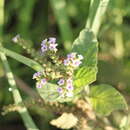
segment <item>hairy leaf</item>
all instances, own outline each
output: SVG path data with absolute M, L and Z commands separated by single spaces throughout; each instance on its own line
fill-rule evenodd
M 54 102 L 52 101 L 56 102 L 54 101 L 65 102 L 70 101 L 73 99 L 71 98 L 61 97 L 58 92 L 58 90 L 57 92 L 58 86 L 54 84 L 47 83 L 46 85 L 42 86 L 42 88 L 37 88 L 38 92 L 42 98 L 46 101 L 51 101 Z
M 74 83 L 78 91 L 79 91 L 85 86 L 91 83 L 96 80 L 97 68 L 97 59 L 98 45 L 97 41 L 92 31 L 88 29 L 83 29 L 80 34 L 78 38 L 74 41 L 73 46 L 72 52 L 73 50 L 73 52 L 77 52 L 78 54 L 82 54 L 84 57 L 83 62 L 81 66 L 78 70 L 76 70 L 74 77 Z
M 109 85 L 103 84 L 99 85 L 93 86 L 90 88 L 90 101 L 93 107 L 97 114 L 102 115 L 100 116 L 105 116 L 109 115 L 112 111 L 120 109 L 127 109 L 127 105 L 125 99 L 123 97 L 116 89 Z

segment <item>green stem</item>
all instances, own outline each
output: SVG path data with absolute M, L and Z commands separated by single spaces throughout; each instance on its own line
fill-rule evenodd
M 2 52 L 8 56 L 15 59 L 20 62 L 24 64 L 37 71 L 42 71 L 43 69 L 41 65 L 35 61 L 29 58 L 23 56 L 17 53 L 3 47 L 0 47 L 0 52 Z
M 95 12 L 95 15 L 92 21 L 91 20 L 92 24 L 93 25 L 89 24 L 90 25 L 92 26 L 90 27 L 95 34 L 96 36 L 98 33 L 99 29 L 102 22 L 102 19 L 105 13 L 108 6 L 108 4 L 110 0 L 100 0 L 98 6 L 97 10 L 94 9 L 92 5 L 91 7 L 93 8 L 89 9 L 93 12 Z M 90 3 L 96 4 L 98 3 L 94 2 L 96 1 Z M 88 26 L 88 23 L 86 23 L 86 28 Z M 93 15 L 88 16 L 90 17 Z M 90 13 L 92 14 L 91 11 Z
M 90 1 L 89 14 L 87 19 L 86 26 L 87 28 L 91 28 L 93 21 L 94 16 L 96 13 L 97 8 L 99 3 L 99 0 L 94 0 L 96 1 L 92 0 Z
M 5 68 L 7 78 L 12 90 L 12 92 L 15 104 L 21 103 L 22 101 L 22 99 L 18 89 L 17 89 L 15 80 L 14 79 L 13 73 L 12 73 L 6 57 L 4 53 L 0 52 L 0 56 L 2 61 Z M 39 130 L 34 123 L 31 117 L 28 112 L 28 111 L 24 105 L 22 108 L 18 110 L 19 114 L 20 114 L 27 129 L 28 130 Z M 4 0 L 0 0 L 0 19 L 1 17 L 0 24 L 0 34 L 1 34 L 0 36 L 2 37 L 2 33 L 3 29 L 2 27 L 4 23 Z M 0 46 L 2 46 L 2 42 L 0 42 Z M 3 38 L 1 38 L 0 41 L 2 41 L 1 39 Z
M 65 49 L 70 50 L 71 50 L 71 43 L 73 39 L 73 35 L 70 25 L 69 19 L 65 8 L 66 4 L 65 0 L 50 0 L 51 5 L 53 9 L 56 19 L 58 23 L 62 38 L 64 42 L 64 45 Z
M 118 58 L 122 58 L 124 54 L 124 50 L 123 39 L 123 35 L 121 30 L 117 29 L 115 32 L 115 50 L 116 54 L 115 52 L 116 55 L 114 55 Z M 123 21 L 123 17 L 122 10 L 118 9 L 116 9 L 115 12 L 116 16 L 115 21 L 116 25 L 119 27 L 122 25 Z

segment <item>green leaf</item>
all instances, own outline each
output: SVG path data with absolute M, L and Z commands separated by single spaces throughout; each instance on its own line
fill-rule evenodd
M 103 84 L 99 85 L 93 86 L 90 88 L 90 101 L 96 113 L 102 116 L 106 116 L 110 114 L 112 111 L 122 109 L 127 109 L 127 105 L 125 100 L 124 98 L 116 89 L 109 85 Z
M 5 48 L 1 47 L 0 46 L 0 51 L 4 53 L 10 57 L 28 66 L 31 68 L 32 68 L 37 71 L 43 70 L 43 68 L 40 64 L 33 60 L 29 58 L 23 56 L 19 54 L 17 54 L 17 53 Z
M 97 68 L 97 59 L 98 45 L 97 41 L 92 31 L 88 29 L 83 29 L 80 34 L 78 38 L 74 41 L 73 46 L 72 52 L 73 50 L 73 52 L 77 52 L 78 54 L 82 54 L 84 57 L 83 62 L 80 68 L 76 70 L 76 71 L 74 75 L 74 82 L 75 86 L 79 92 L 80 91 L 81 91 L 83 87 L 95 81 L 96 80 Z
M 57 91 L 58 87 L 57 85 L 51 84 L 48 83 L 48 84 L 44 86 L 41 88 L 37 88 L 38 91 L 40 95 L 44 100 L 49 101 L 54 101 L 58 99 L 59 95 Z
M 49 101 L 54 102 L 56 101 L 61 102 L 65 102 L 70 101 L 73 99 L 71 98 L 61 97 L 58 92 L 57 90 L 59 86 L 58 86 L 54 84 L 48 83 L 45 85 L 41 87 L 43 88 L 37 88 L 38 92 L 42 98 L 46 101 Z
M 96 78 L 93 74 L 97 71 L 95 67 L 95 69 L 90 67 L 81 67 L 75 75 L 74 84 L 76 86 L 75 93 L 79 93 L 84 87 L 96 80 Z

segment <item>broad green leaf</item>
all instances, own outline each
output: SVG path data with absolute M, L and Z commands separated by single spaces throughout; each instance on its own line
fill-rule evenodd
M 98 45 L 97 41 L 92 31 L 88 29 L 83 29 L 80 34 L 78 38 L 74 41 L 73 46 L 72 52 L 73 50 L 73 52 L 77 52 L 78 54 L 82 54 L 84 57 L 83 62 L 80 68 L 76 70 L 74 77 L 75 82 L 74 80 L 75 87 L 76 87 L 78 91 L 81 91 L 82 88 L 87 85 L 95 81 L 96 80 L 97 68 L 97 59 Z
M 50 123 L 55 126 L 59 128 L 65 129 L 69 129 L 73 127 L 77 124 L 78 120 L 78 118 L 71 113 L 63 113 L 61 116 L 56 119 L 52 120 Z
M 4 53 L 10 57 L 28 66 L 31 68 L 32 68 L 37 71 L 43 70 L 42 66 L 40 64 L 33 60 L 23 56 L 19 54 L 17 54 L 17 53 L 5 48 L 1 47 L 0 46 L 0 51 Z
M 95 69 L 90 67 L 81 67 L 75 75 L 74 84 L 76 86 L 75 93 L 79 93 L 83 88 L 84 87 L 89 84 L 96 80 L 96 76 L 95 78 L 93 74 L 97 71 L 95 67 Z
M 41 87 L 43 88 L 37 88 L 38 92 L 42 98 L 46 101 L 49 101 L 56 102 L 54 101 L 63 102 L 71 101 L 72 99 L 73 98 L 68 98 L 62 97 L 60 96 L 57 90 L 58 88 L 58 86 L 54 84 L 48 83 L 44 86 Z
M 112 111 L 122 109 L 127 109 L 127 105 L 125 100 L 124 98 L 116 89 L 109 85 L 103 84 L 99 85 L 93 86 L 90 88 L 90 101 L 96 113 L 102 116 L 106 116 L 110 114 Z

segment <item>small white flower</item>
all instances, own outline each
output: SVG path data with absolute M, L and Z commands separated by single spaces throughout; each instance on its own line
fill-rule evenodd
M 60 95 L 63 91 L 63 90 L 60 86 L 57 90 L 59 94 L 60 92 Z
M 45 78 L 41 80 L 41 84 L 44 85 L 48 82 L 47 81 Z
M 68 91 L 72 91 L 73 89 L 73 85 L 69 84 L 66 86 L 66 87 Z
M 57 50 L 56 46 L 59 44 L 50 44 L 49 47 L 49 49 L 53 51 L 57 51 Z
M 37 83 L 36 86 L 38 88 L 42 88 L 42 84 L 41 83 Z
M 58 82 L 58 85 L 64 85 L 65 81 L 64 79 L 60 79 Z
M 47 51 L 47 45 L 43 44 L 41 48 L 42 53 L 43 52 Z
M 70 60 L 69 59 L 65 59 L 64 62 L 65 67 L 66 66 L 70 65 Z
M 52 37 L 50 37 L 48 43 L 50 43 L 54 44 L 56 42 L 56 38 Z
M 31 79 L 35 79 L 41 76 L 43 74 L 41 72 L 37 72 L 33 74 L 33 78 Z
M 20 38 L 20 35 L 18 34 L 14 37 L 13 37 L 12 41 L 16 43 L 17 43 L 19 38 Z
M 72 61 L 72 66 L 74 67 L 78 67 L 82 62 L 79 60 L 77 59 Z

